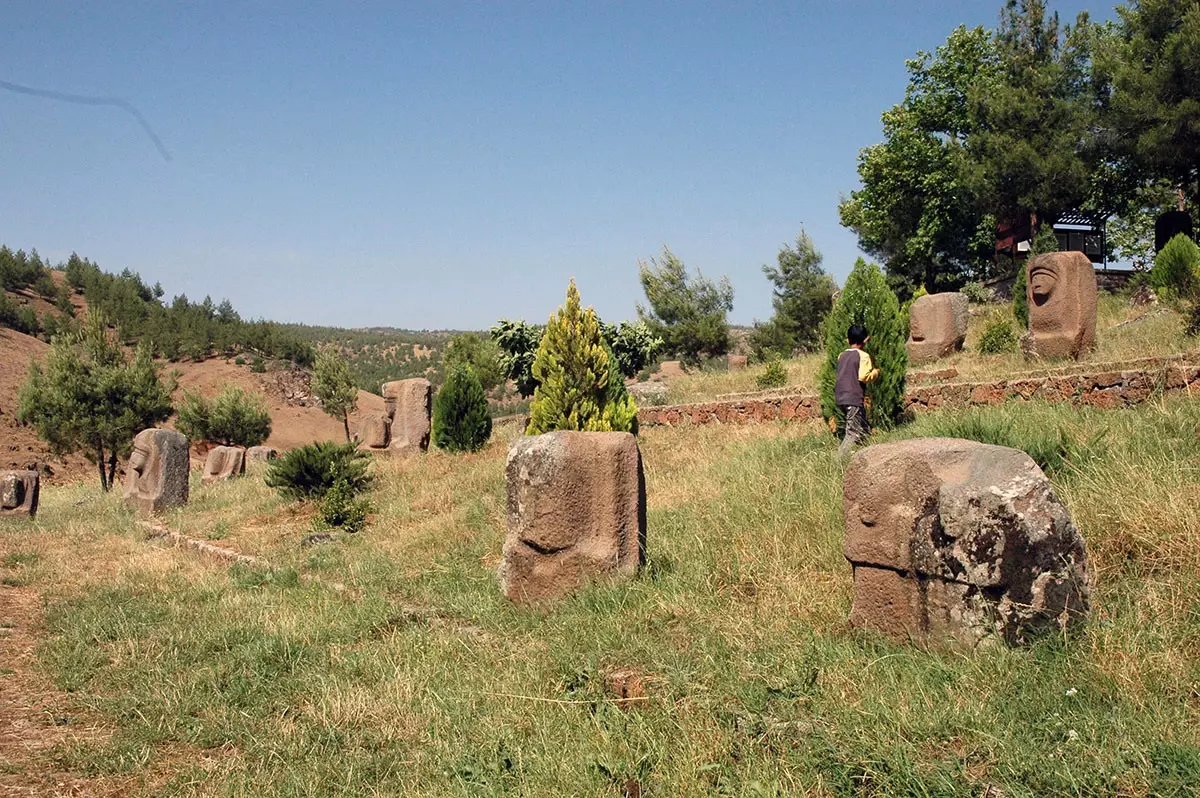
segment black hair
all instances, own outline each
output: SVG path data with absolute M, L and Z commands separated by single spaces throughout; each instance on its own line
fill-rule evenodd
M 868 332 L 864 326 L 855 324 L 849 327 L 847 334 L 847 339 L 851 345 L 860 345 L 864 344 L 868 336 Z

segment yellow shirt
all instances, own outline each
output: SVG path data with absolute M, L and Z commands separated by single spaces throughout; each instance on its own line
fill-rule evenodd
M 863 350 L 859 350 L 859 357 L 858 380 L 861 382 L 866 382 L 868 376 L 873 369 L 873 363 L 869 354 Z

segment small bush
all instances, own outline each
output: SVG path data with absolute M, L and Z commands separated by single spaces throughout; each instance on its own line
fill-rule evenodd
M 374 478 L 367 472 L 370 455 L 358 450 L 355 443 L 338 444 L 332 441 L 325 441 L 291 449 L 282 457 L 270 462 L 265 479 L 266 484 L 286 497 L 301 500 L 323 498 L 339 480 L 346 484 L 346 489 L 357 495 L 369 487 Z
M 222 445 L 247 447 L 261 444 L 269 437 L 271 430 L 271 419 L 262 395 L 248 393 L 232 386 L 226 386 L 216 398 L 211 400 L 198 394 L 185 393 L 184 398 L 178 409 L 177 429 L 193 441 L 211 441 Z
M 1188 312 L 1185 325 L 1185 334 L 1191 337 L 1200 337 L 1200 300 L 1196 300 L 1192 304 Z
M 783 364 L 782 360 L 777 354 L 767 361 L 765 371 L 757 377 L 756 383 L 760 389 L 765 389 L 782 387 L 787 384 L 788 377 L 786 368 Z
M 980 281 L 972 281 L 964 284 L 960 290 L 968 298 L 969 302 L 977 304 L 986 304 L 995 301 L 996 295 L 994 289 L 984 286 Z
M 1172 238 L 1156 256 L 1154 265 L 1150 273 L 1151 285 L 1172 297 L 1186 297 L 1195 296 L 1200 288 L 1200 248 L 1187 236 L 1181 233 Z
M 471 368 L 463 363 L 456 363 L 451 366 L 449 377 L 434 399 L 432 414 L 432 440 L 437 447 L 452 452 L 477 451 L 487 443 L 492 431 L 492 421 L 489 414 L 487 399 L 480 381 Z
M 365 527 L 368 516 L 373 510 L 371 502 L 364 497 L 359 497 L 357 492 L 346 479 L 338 478 L 320 501 L 318 508 L 318 515 L 314 519 L 312 527 L 314 532 L 335 528 L 353 534 L 362 531 Z
M 251 363 L 250 370 L 254 373 L 265 373 L 266 369 L 264 360 L 260 357 L 255 357 Z
M 1018 270 L 1012 288 L 1013 315 L 1023 329 L 1028 329 L 1029 318 L 1027 288 L 1027 278 L 1025 266 L 1021 266 Z
M 983 354 L 997 354 L 1013 352 L 1018 349 L 1019 340 L 1008 319 L 998 313 L 990 318 L 980 338 L 979 345 L 979 351 Z
M 246 362 L 244 357 L 239 356 L 235 358 L 234 363 L 236 365 L 241 366 L 245 365 Z

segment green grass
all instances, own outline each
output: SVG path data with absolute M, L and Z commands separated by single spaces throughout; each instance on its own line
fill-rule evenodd
M 969 655 L 905 647 L 847 629 L 851 571 L 841 555 L 841 465 L 832 439 L 791 425 L 646 431 L 642 437 L 650 505 L 648 566 L 638 580 L 621 587 L 596 586 L 543 614 L 518 609 L 501 598 L 494 575 L 504 531 L 504 440 L 475 455 L 382 462 L 372 499 L 380 510 L 366 532 L 305 550 L 306 512 L 276 498 L 257 479 L 195 488 L 191 505 L 170 520 L 193 536 L 226 528 L 223 544 L 269 558 L 274 570 L 224 566 L 146 541 L 114 497 L 94 497 L 83 488 L 47 490 L 33 541 L 0 531 L 0 563 L 38 551 L 31 584 L 50 598 L 40 667 L 81 707 L 111 721 L 111 737 L 57 748 L 46 764 L 96 779 L 129 775 L 155 795 L 622 795 L 635 780 L 647 795 L 869 795 L 980 796 L 991 785 L 1006 795 L 1195 795 L 1200 770 L 1200 403 L 1177 399 L 1118 412 L 1028 403 L 920 419 L 886 438 L 953 433 L 989 437 L 1052 457 L 1051 479 L 1086 536 L 1097 577 L 1095 616 L 1076 637 L 1045 639 L 1027 650 L 993 649 Z M 636 673 L 645 695 L 623 706 L 605 683 L 620 671 Z

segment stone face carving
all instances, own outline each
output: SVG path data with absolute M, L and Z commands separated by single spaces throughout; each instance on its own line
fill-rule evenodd
M 969 314 L 967 297 L 963 293 L 949 292 L 922 296 L 914 301 L 910 309 L 910 336 L 907 343 L 910 364 L 920 364 L 931 362 L 961 350 L 967 334 Z
M 385 412 L 378 412 L 365 414 L 360 421 L 353 440 L 359 444 L 359 448 L 375 451 L 386 451 L 391 441 L 391 431 L 392 417 Z
M 1093 347 L 1095 336 L 1097 297 L 1097 286 L 1094 267 L 1082 252 L 1056 252 L 1030 258 L 1027 263 L 1027 294 L 1029 310 L 1029 331 L 1023 342 L 1024 351 L 1045 358 L 1078 358 Z
M 390 453 L 403 456 L 422 453 L 428 449 L 431 430 L 432 384 L 423 377 L 384 383 L 382 391 L 391 421 L 390 438 L 387 448 Z
M 239 447 L 223 446 L 217 446 L 208 452 L 202 482 L 210 482 L 220 480 L 226 480 L 244 474 L 246 450 Z
M 134 439 L 133 452 L 129 460 L 124 493 L 126 505 L 144 514 L 152 514 L 187 503 L 189 492 L 189 440 L 183 435 L 174 431 L 162 429 L 149 429 L 141 432 Z
M 645 488 L 641 457 L 633 434 L 622 432 L 559 432 L 521 438 L 510 449 L 506 465 L 508 526 L 500 574 L 502 590 L 509 599 L 521 604 L 540 604 L 569 595 L 589 581 L 599 579 L 626 579 L 634 576 L 645 558 Z
M 35 517 L 37 510 L 40 491 L 40 474 L 34 470 L 13 470 L 0 472 L 0 518 L 9 517 Z
M 988 639 L 1020 644 L 1041 631 L 1062 629 L 1085 618 L 1090 607 L 1090 583 L 1085 542 L 1040 469 L 1024 451 L 963 440 L 931 438 L 871 446 L 854 455 L 844 481 L 845 555 L 854 567 L 854 597 L 850 620 L 852 626 L 874 629 L 895 638 L 977 644 Z
M 276 459 L 279 457 L 279 452 L 275 448 L 263 445 L 250 447 L 246 451 L 246 462 L 247 468 L 255 467 Z

